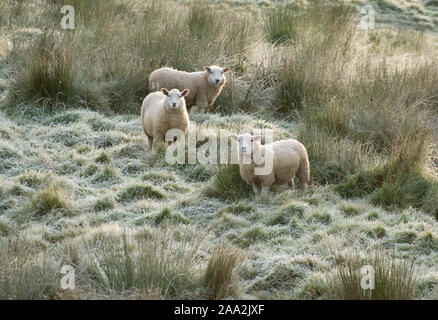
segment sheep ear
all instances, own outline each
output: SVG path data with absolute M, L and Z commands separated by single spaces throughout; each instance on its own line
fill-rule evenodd
M 258 135 L 254 137 L 253 140 L 254 141 L 261 141 L 262 137 L 261 135 Z
M 208 67 L 205 67 L 205 70 L 210 73 L 211 73 L 211 71 L 210 67 L 206 66 Z
M 223 69 L 224 74 L 225 73 L 230 71 L 232 69 L 229 67 L 227 67 Z
M 238 141 L 238 137 L 234 134 L 233 134 L 229 136 L 232 140 Z
M 181 97 L 184 97 L 188 95 L 190 91 L 189 89 L 184 89 L 181 94 Z
M 162 88 L 161 90 L 164 95 L 168 96 L 169 93 L 167 89 L 166 88 Z

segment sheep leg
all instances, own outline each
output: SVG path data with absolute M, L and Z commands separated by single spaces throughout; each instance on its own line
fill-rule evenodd
M 166 147 L 168 144 L 168 142 L 166 140 L 166 136 L 165 134 L 161 134 L 157 133 L 158 134 L 154 136 L 154 142 L 163 143 Z
M 148 137 L 149 145 L 150 150 L 152 150 L 153 142 L 153 137 L 149 136 L 146 137 Z
M 253 190 L 256 196 L 260 194 L 260 186 L 256 184 L 252 184 Z
M 307 158 L 306 158 L 301 161 L 299 169 L 296 175 L 300 183 L 300 184 L 305 192 L 307 189 L 307 187 L 310 182 L 310 172 L 309 163 Z
M 157 91 L 161 89 L 160 87 L 159 89 L 159 84 L 154 81 L 152 81 L 150 85 L 150 91 Z
M 307 192 L 308 186 L 306 179 L 302 177 L 298 177 L 300 184 L 305 192 L 306 190 Z
M 291 190 L 294 190 L 295 189 L 294 182 L 294 178 L 292 178 L 291 181 L 289 181 L 288 185 Z
M 262 184 L 261 189 L 260 195 L 264 195 L 268 193 L 269 189 L 269 186 L 263 185 Z
M 154 140 L 154 142 L 160 142 L 165 141 L 165 134 L 164 134 L 159 130 L 154 130 L 153 134 Z

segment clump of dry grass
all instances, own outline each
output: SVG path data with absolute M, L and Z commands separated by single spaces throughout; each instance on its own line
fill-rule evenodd
M 252 194 L 252 190 L 250 186 L 243 180 L 240 174 L 240 170 L 238 165 L 233 164 L 231 165 L 222 165 L 215 169 L 215 175 L 211 179 L 206 187 L 203 192 L 210 197 L 223 199 L 230 200 L 235 200 L 251 196 Z
M 48 185 L 35 193 L 27 206 L 25 211 L 31 214 L 36 217 L 42 217 L 55 211 L 61 211 L 66 212 L 72 208 L 72 203 L 67 194 L 65 190 L 58 185 L 53 182 L 49 182 Z
M 2 258 L 0 260 L 0 299 L 56 299 L 61 290 L 59 284 L 60 261 L 55 260 L 47 251 L 41 253 L 41 249 L 30 241 L 22 237 L 12 236 L 8 239 L 4 238 L 0 239 L 0 254 Z
M 340 3 L 324 3 L 319 6 L 311 5 L 293 18 L 284 18 L 279 25 L 292 24 L 295 35 L 288 36 L 295 38 L 294 45 L 282 55 L 278 68 L 276 100 L 277 104 L 276 111 L 285 114 L 292 113 L 303 108 L 305 103 L 312 102 L 317 103 L 328 96 L 333 96 L 341 82 L 343 67 L 350 58 L 350 51 L 354 29 L 351 23 L 352 13 L 350 8 Z
M 154 291 L 159 293 L 161 298 L 183 297 L 190 292 L 196 292 L 195 268 L 198 262 L 197 252 L 199 244 L 181 241 L 176 233 L 171 230 L 162 230 L 158 232 L 152 232 L 147 239 L 139 239 L 134 241 L 133 237 L 125 232 L 116 237 L 103 234 L 96 239 L 86 240 L 84 244 L 87 254 L 81 258 L 80 265 L 86 270 L 86 274 L 99 288 L 103 292 L 109 293 L 113 290 L 121 294 L 129 294 L 130 292 L 145 293 Z
M 363 258 L 359 254 L 344 256 L 337 254 L 334 256 L 336 264 L 336 270 L 329 282 L 330 284 L 331 297 L 335 299 L 360 300 L 407 300 L 415 298 L 418 285 L 418 278 L 414 266 L 414 258 L 402 261 L 396 260 L 382 252 L 376 252 L 371 257 Z M 362 283 L 368 285 L 372 282 L 366 281 L 360 269 L 365 266 L 369 266 L 373 268 L 375 277 L 374 278 L 375 289 L 362 289 Z
M 207 296 L 212 299 L 221 299 L 237 295 L 237 286 L 234 272 L 239 262 L 241 261 L 242 257 L 241 253 L 238 250 L 223 244 L 216 248 L 208 262 L 203 281 L 207 291 Z

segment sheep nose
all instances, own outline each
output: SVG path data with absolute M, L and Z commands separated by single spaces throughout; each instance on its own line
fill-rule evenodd
M 176 107 L 176 103 L 172 103 L 172 106 L 175 107 Z
M 218 79 L 215 80 L 217 84 L 218 83 L 221 81 Z

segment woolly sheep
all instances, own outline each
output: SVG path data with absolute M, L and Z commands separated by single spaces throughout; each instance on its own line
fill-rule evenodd
M 155 70 L 149 75 L 149 84 L 150 90 L 158 90 L 162 87 L 169 87 L 181 90 L 188 88 L 190 92 L 186 99 L 186 107 L 189 113 L 191 109 L 195 104 L 198 108 L 203 108 L 212 105 L 222 90 L 226 82 L 225 72 L 229 72 L 230 68 L 223 68 L 216 66 L 205 67 L 205 71 L 193 72 L 185 72 L 166 67 Z
M 141 111 L 141 120 L 144 134 L 148 137 L 150 148 L 152 148 L 153 141 L 165 141 L 166 132 L 171 129 L 178 129 L 182 130 L 186 133 L 187 131 L 189 120 L 184 97 L 189 94 L 189 90 L 185 89 L 181 92 L 177 89 L 168 90 L 162 87 L 161 91 L 154 92 L 147 95 L 143 101 Z
M 278 141 L 270 144 L 260 145 L 261 135 L 253 136 L 249 134 L 244 134 L 239 136 L 231 135 L 230 138 L 238 142 L 239 146 L 239 158 L 240 174 L 245 181 L 252 186 L 256 195 L 266 193 L 273 184 L 279 185 L 287 183 L 292 190 L 294 190 L 294 176 L 298 178 L 303 189 L 307 191 L 307 186 L 310 181 L 310 172 L 308 156 L 306 149 L 303 144 L 293 139 Z M 262 159 L 266 159 L 270 153 L 272 156 L 272 169 L 268 175 L 255 175 L 255 167 L 264 167 L 264 163 L 260 161 L 258 162 L 254 160 L 255 155 L 261 155 Z M 246 162 L 244 156 L 248 157 Z

